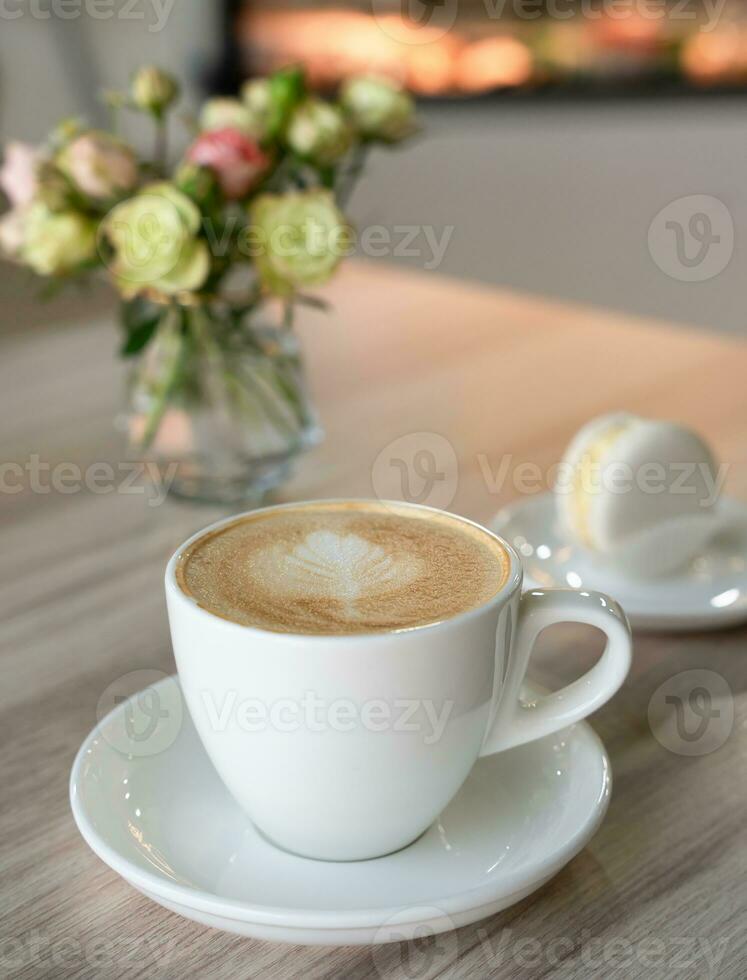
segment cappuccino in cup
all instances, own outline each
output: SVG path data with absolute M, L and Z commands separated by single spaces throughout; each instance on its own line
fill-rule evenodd
M 318 634 L 352 634 L 413 629 L 442 621 L 486 603 L 502 589 L 509 575 L 510 557 L 498 540 L 471 523 L 445 513 L 379 503 L 350 501 L 307 504 L 259 512 L 243 517 L 199 538 L 181 557 L 177 571 L 179 586 L 205 610 L 236 623 L 281 633 Z
M 217 523 L 185 542 L 168 563 L 166 591 L 172 639 L 183 694 L 201 740 L 220 778 L 258 830 L 273 844 L 305 857 L 336 861 L 370 859 L 415 842 L 456 795 L 477 759 L 553 733 L 587 716 L 616 692 L 630 667 L 631 637 L 624 615 L 615 601 L 590 591 L 540 590 L 523 593 L 521 561 L 509 544 L 472 521 L 431 508 L 398 502 L 346 500 L 309 502 L 268 508 Z M 524 706 L 519 695 L 536 636 L 553 622 L 588 622 L 605 632 L 608 642 L 602 657 L 582 680 Z

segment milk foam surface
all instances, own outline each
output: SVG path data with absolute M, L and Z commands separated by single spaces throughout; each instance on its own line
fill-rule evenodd
M 177 574 L 181 588 L 207 610 L 238 623 L 279 632 L 310 634 L 348 634 L 396 630 L 435 623 L 485 603 L 502 588 L 508 578 L 509 560 L 504 548 L 488 534 L 455 517 L 395 505 L 360 502 L 322 502 L 253 514 L 199 538 L 180 558 Z

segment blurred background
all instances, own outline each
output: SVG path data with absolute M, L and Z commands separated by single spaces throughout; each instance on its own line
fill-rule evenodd
M 4 0 L 0 17 L 0 139 L 39 140 L 62 116 L 83 113 L 92 121 L 107 122 L 98 92 L 124 86 L 135 66 L 152 61 L 181 75 L 192 104 L 210 92 L 235 92 L 241 80 L 290 62 L 304 62 L 319 88 L 332 88 L 349 74 L 368 70 L 398 78 L 417 96 L 425 134 L 398 154 L 375 153 L 350 209 L 358 224 L 429 225 L 440 249 L 403 242 L 385 259 L 494 284 L 737 333 L 744 331 L 741 232 L 747 222 L 747 199 L 742 192 L 747 154 L 747 7 L 742 0 L 373 0 L 213 0 Z M 0 293 L 8 320 L 48 315 L 32 301 L 26 276 L 4 265 Z M 729 255 L 698 270 L 699 259 L 713 242 Z M 679 268 L 660 252 L 679 248 Z

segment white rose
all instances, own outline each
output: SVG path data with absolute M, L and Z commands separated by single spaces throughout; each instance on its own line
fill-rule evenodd
M 257 135 L 257 123 L 249 109 L 240 100 L 231 98 L 217 98 L 206 101 L 200 115 L 200 127 L 202 131 L 209 132 L 224 129 L 235 129 L 245 135 L 252 136 Z
M 355 127 L 364 137 L 382 140 L 386 142 L 396 142 L 410 135 L 415 130 L 415 110 L 412 97 L 399 86 L 389 80 L 365 76 L 360 76 L 346 81 L 341 93 L 341 104 Z
M 352 143 L 352 132 L 340 109 L 319 99 L 312 98 L 305 101 L 296 109 L 291 118 L 286 135 L 287 144 L 298 154 L 326 166 L 334 163 L 347 153 Z
M 96 224 L 77 212 L 51 212 L 42 202 L 30 205 L 24 219 L 23 241 L 20 258 L 39 275 L 46 276 L 60 275 L 72 271 L 96 256 Z

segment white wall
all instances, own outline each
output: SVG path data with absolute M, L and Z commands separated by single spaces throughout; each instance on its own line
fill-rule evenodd
M 0 0 L 0 140 L 14 137 L 38 141 L 61 117 L 80 114 L 93 115 L 97 110 L 97 98 L 100 88 L 124 88 L 134 67 L 152 62 L 177 73 L 188 82 L 188 98 L 195 88 L 190 84 L 215 53 L 217 8 L 207 0 L 74 0 Z M 67 9 L 79 15 L 66 21 L 52 12 Z M 51 17 L 42 20 L 31 12 L 46 8 Z M 113 15 L 106 20 L 91 16 L 91 10 Z M 24 16 L 8 18 L 20 9 Z
M 675 99 L 624 103 L 489 103 L 456 105 L 424 112 L 424 137 L 402 153 L 380 153 L 351 203 L 358 224 L 432 224 L 436 232 L 449 225 L 455 228 L 438 271 L 526 290 L 747 335 L 747 165 L 747 109 L 742 98 L 702 100 Z M 735 238 L 730 260 L 722 271 L 705 281 L 681 281 L 664 273 L 654 261 L 648 247 L 648 229 L 657 213 L 674 199 L 700 194 L 723 202 L 732 218 Z M 421 266 L 430 253 L 417 257 L 401 257 L 399 261 Z M 659 247 L 674 250 L 675 238 L 665 232 Z M 697 241 L 686 241 L 689 256 L 696 255 Z

